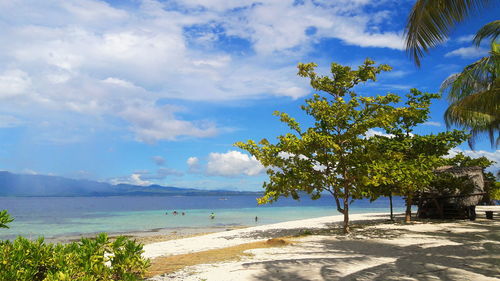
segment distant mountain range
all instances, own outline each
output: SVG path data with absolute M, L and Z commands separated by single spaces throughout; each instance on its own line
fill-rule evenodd
M 136 196 L 157 195 L 161 196 L 182 195 L 217 195 L 221 196 L 228 195 L 243 195 L 258 194 L 258 192 L 246 192 L 222 190 L 204 190 L 188 188 L 184 188 L 156 185 L 142 186 L 127 184 L 121 184 L 113 185 L 108 183 L 85 180 L 70 179 L 56 176 L 15 174 L 4 171 L 0 171 L 0 196 L 43 196 L 48 197 L 56 196 L 60 197 L 67 196 Z

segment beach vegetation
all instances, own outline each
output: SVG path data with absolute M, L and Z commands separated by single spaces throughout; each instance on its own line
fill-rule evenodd
M 470 132 L 469 146 L 474 147 L 475 141 L 481 134 L 487 134 L 491 143 L 492 147 L 497 146 L 500 142 L 500 78 L 500 43 L 491 42 L 491 46 L 490 55 L 482 58 L 475 62 L 465 67 L 461 73 L 453 74 L 442 83 L 440 91 L 447 93 L 447 98 L 450 103 L 444 115 L 447 126 L 449 127 L 453 125 L 460 127 L 467 128 Z
M 264 183 L 265 195 L 258 200 L 261 204 L 276 201 L 281 196 L 299 199 L 301 191 L 309 194 L 312 199 L 316 199 L 326 192 L 333 196 L 338 211 L 344 215 L 344 232 L 349 233 L 349 205 L 352 200 L 363 198 L 374 198 L 387 195 L 387 185 L 396 188 L 395 193 L 407 196 L 407 204 L 411 207 L 411 197 L 414 192 L 426 186 L 433 179 L 433 170 L 442 163 L 441 156 L 447 154 L 449 149 L 464 141 L 465 133 L 456 130 L 435 135 L 419 136 L 412 134 L 413 127 L 428 119 L 430 101 L 440 95 L 424 93 L 412 88 L 405 104 L 401 105 L 401 97 L 394 94 L 371 96 L 359 95 L 352 90 L 356 85 L 369 81 L 375 81 L 378 73 L 391 70 L 390 66 L 384 64 L 376 66 L 374 61 L 367 59 L 357 70 L 335 63 L 331 63 L 331 77 L 318 75 L 315 71 L 317 64 L 311 63 L 298 65 L 298 76 L 309 78 L 312 88 L 327 95 L 314 94 L 301 108 L 314 120 L 314 126 L 304 130 L 296 119 L 283 112 L 275 112 L 282 122 L 286 123 L 292 132 L 279 136 L 276 144 L 264 139 L 257 143 L 251 140 L 234 144 L 250 152 L 254 156 L 266 167 L 269 181 Z M 378 128 L 383 131 L 379 137 L 369 135 Z
M 500 182 L 493 182 L 489 191 L 489 195 L 491 200 L 500 200 Z
M 485 132 L 488 136 L 492 145 L 497 147 L 500 142 L 499 134 L 500 122 L 498 113 L 500 109 L 500 46 L 498 39 L 500 32 L 500 20 L 494 20 L 478 30 L 471 43 L 479 47 L 484 39 L 489 39 L 490 49 L 489 55 L 465 67 L 461 73 L 453 74 L 442 83 L 440 92 L 447 92 L 450 105 L 445 113 L 445 120 L 448 127 L 453 125 L 468 129 L 470 133 L 469 144 L 472 149 L 476 139 Z M 487 7 L 495 1 L 483 0 L 459 0 L 455 1 L 441 0 L 430 1 L 424 0 L 417 0 L 408 18 L 405 32 L 407 52 L 419 67 L 421 58 L 433 47 L 445 42 L 454 26 Z
M 405 222 L 411 222 L 411 207 L 413 203 L 413 197 L 415 193 L 422 191 L 431 186 L 438 176 L 435 172 L 436 168 L 448 164 L 451 160 L 442 157 L 448 155 L 450 149 L 465 141 L 468 136 L 462 131 L 456 130 L 427 135 L 419 135 L 414 133 L 414 128 L 428 119 L 430 112 L 429 108 L 433 99 L 439 98 L 438 94 L 423 93 L 413 88 L 410 94 L 406 95 L 405 107 L 396 114 L 393 124 L 385 128 L 385 134 L 372 137 L 369 148 L 379 156 L 372 159 L 370 165 L 367 165 L 366 183 L 374 186 L 368 189 L 370 199 L 374 200 L 381 196 L 403 195 L 406 201 Z
M 4 210 L 0 211 L 0 228 L 9 228 L 8 224 L 12 222 L 14 220 L 9 214 L 7 211 L 8 210 Z
M 387 65 L 374 66 L 374 61 L 368 59 L 357 70 L 335 63 L 331 64 L 331 77 L 318 75 L 315 71 L 317 64 L 311 63 L 298 65 L 298 76 L 309 78 L 311 87 L 328 95 L 315 94 L 300 107 L 314 120 L 314 126 L 304 130 L 297 120 L 286 113 L 276 111 L 275 115 L 290 128 L 292 132 L 278 137 L 278 142 L 274 144 L 263 138 L 259 143 L 249 139 L 246 143 L 239 142 L 235 145 L 250 152 L 254 156 L 266 167 L 269 181 L 264 183 L 265 195 L 258 200 L 260 204 L 276 201 L 281 196 L 299 199 L 300 192 L 306 192 L 313 199 L 318 199 L 325 191 L 333 196 L 338 211 L 344 215 L 344 232 L 349 233 L 349 204 L 354 199 L 363 197 L 364 187 L 363 178 L 366 173 L 366 164 L 370 162 L 370 155 L 365 149 L 369 140 L 366 136 L 370 129 L 391 125 L 394 108 L 390 105 L 401 100 L 396 94 L 372 97 L 360 96 L 351 89 L 361 83 L 376 79 L 376 74 L 392 69 Z
M 13 241 L 0 241 L 0 280 L 33 281 L 62 281 L 83 280 L 87 281 L 130 280 L 141 280 L 149 265 L 149 261 L 141 256 L 143 252 L 143 245 L 122 236 L 111 241 L 106 234 L 102 233 L 93 238 L 82 238 L 81 241 L 66 244 L 56 243 L 45 243 L 43 237 L 33 241 L 20 236 Z

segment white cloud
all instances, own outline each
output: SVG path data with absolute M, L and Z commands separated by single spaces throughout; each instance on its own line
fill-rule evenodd
M 394 71 L 386 72 L 381 74 L 381 77 L 400 78 L 406 76 L 411 73 L 410 71 L 396 70 Z
M 460 43 L 472 43 L 473 37 L 474 39 L 474 34 L 471 34 L 467 35 L 461 36 L 454 40 L 457 42 Z
M 188 165 L 189 166 L 191 167 L 199 164 L 199 159 L 196 157 L 189 157 L 187 161 L 186 161 Z
M 484 48 L 478 48 L 474 46 L 470 46 L 472 47 L 463 47 L 452 51 L 445 54 L 445 57 L 449 57 L 458 56 L 464 59 L 469 59 L 476 58 L 484 56 L 488 54 L 488 50 Z
M 221 132 L 217 120 L 193 120 L 176 116 L 176 110 L 159 102 L 173 98 L 200 101 L 251 99 L 272 96 L 299 98 L 309 94 L 307 81 L 296 76 L 295 65 L 299 56 L 311 50 L 313 44 L 324 38 L 336 38 L 347 44 L 368 47 L 402 49 L 400 30 L 380 30 L 379 25 L 391 19 L 392 7 L 377 6 L 377 12 L 370 12 L 371 1 L 349 1 L 315 2 L 307 0 L 302 4 L 281 0 L 253 1 L 249 0 L 221 1 L 196 0 L 164 2 L 147 0 L 134 2 L 134 8 L 95 0 L 69 1 L 56 0 L 52 1 L 0 1 L 2 35 L 0 39 L 0 111 L 17 117 L 33 128 L 41 122 L 54 123 L 53 120 L 65 120 L 83 132 L 96 128 L 90 120 L 98 120 L 101 127 L 114 126 L 121 120 L 138 141 L 152 143 L 164 140 L 176 140 L 182 137 L 205 138 Z M 210 43 L 219 41 L 221 37 L 235 37 L 248 44 L 244 55 L 233 53 Z M 206 42 L 202 47 L 190 45 L 192 42 Z M 198 33 L 189 29 L 204 29 Z
M 162 180 L 169 176 L 181 177 L 183 174 L 182 172 L 171 168 L 161 167 L 155 173 L 145 170 L 136 171 L 131 174 L 127 176 L 115 178 L 108 181 L 112 184 L 129 184 L 143 186 L 148 186 L 157 183 Z
M 9 98 L 25 94 L 29 89 L 31 85 L 31 80 L 27 73 L 18 69 L 12 70 L 7 70 L 0 74 L 0 100 Z
M 385 133 L 381 131 L 373 129 L 369 129 L 365 135 L 366 138 L 369 138 L 377 135 L 380 136 L 391 138 L 395 136 L 394 135 Z
M 188 166 L 188 171 L 191 173 L 197 173 L 201 172 L 201 168 L 199 158 L 195 157 L 189 157 L 186 162 Z
M 102 80 L 102 82 L 111 84 L 127 88 L 134 88 L 135 86 L 131 82 L 116 78 L 111 77 L 105 78 L 107 79 Z
M 131 124 L 130 130 L 135 133 L 137 140 L 148 143 L 154 143 L 161 140 L 176 140 L 179 136 L 196 137 L 208 137 L 215 136 L 218 132 L 218 130 L 213 122 L 205 121 L 190 122 L 176 119 L 171 108 L 160 108 L 153 106 L 144 106 L 136 108 L 130 106 L 118 114 Z
M 431 126 L 440 127 L 443 125 L 439 122 L 431 121 L 427 121 L 422 124 L 424 125 Z
M 207 174 L 215 176 L 237 176 L 242 175 L 255 176 L 263 172 L 264 172 L 264 168 L 260 162 L 253 156 L 250 156 L 234 150 L 226 153 L 210 153 L 207 165 Z
M 138 172 L 140 173 L 132 173 L 130 176 L 112 179 L 111 178 L 110 183 L 115 185 L 120 184 L 127 184 L 143 186 L 148 186 L 154 183 L 150 182 L 152 181 L 144 180 L 140 177 L 143 176 L 143 172 Z
M 403 50 L 403 40 L 400 31 L 393 31 L 379 32 L 376 27 L 383 18 L 388 18 L 390 14 L 389 10 L 371 13 L 367 13 L 362 10 L 371 6 L 371 1 L 332 1 L 328 3 L 315 3 L 307 1 L 297 5 L 295 1 L 271 0 L 258 2 L 252 1 L 241 2 L 240 9 L 235 11 L 234 6 L 230 6 L 196 1 L 196 5 L 201 5 L 205 8 L 212 9 L 217 12 L 225 11 L 224 15 L 226 18 L 222 23 L 228 35 L 246 38 L 253 43 L 254 48 L 258 53 L 265 54 L 296 48 L 300 50 L 307 50 L 308 44 L 319 38 L 337 38 L 348 44 L 366 47 L 382 47 Z M 315 30 L 314 34 L 307 34 L 307 30 Z

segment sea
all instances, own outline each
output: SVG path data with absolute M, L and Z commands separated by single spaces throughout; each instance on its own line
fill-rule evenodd
M 147 231 L 157 229 L 252 226 L 325 216 L 340 215 L 331 196 L 324 196 L 316 200 L 303 198 L 299 201 L 287 198 L 283 198 L 272 204 L 258 205 L 256 201 L 257 195 L 238 195 L 236 196 L 128 196 L 106 197 L 0 197 L 0 210 L 6 209 L 15 220 L 9 224 L 10 228 L 6 229 L 0 229 L 0 240 L 13 239 L 18 236 L 22 236 L 32 239 L 42 236 L 46 238 L 53 238 L 97 233 L 102 232 L 115 233 L 141 231 Z M 350 208 L 350 213 L 368 213 L 372 212 L 389 213 L 389 198 L 381 198 L 373 202 L 366 200 L 358 200 L 353 202 Z M 404 201 L 399 197 L 393 197 L 394 212 L 404 212 Z M 210 219 L 212 212 L 215 217 Z M 174 215 L 175 210 L 178 214 Z

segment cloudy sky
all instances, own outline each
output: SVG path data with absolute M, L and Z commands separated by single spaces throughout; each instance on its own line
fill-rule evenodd
M 275 110 L 285 111 L 301 120 L 305 117 L 298 107 L 312 94 L 307 81 L 296 76 L 298 62 L 316 62 L 325 75 L 332 61 L 357 67 L 367 57 L 392 65 L 395 70 L 380 76 L 380 81 L 356 88 L 362 94 L 406 93 L 412 87 L 435 93 L 444 79 L 487 53 L 488 47 L 472 48 L 471 35 L 484 24 L 497 18 L 500 8 L 495 6 L 455 29 L 448 41 L 425 58 L 420 69 L 416 68 L 403 51 L 402 30 L 413 1 L 385 0 L 303 0 L 260 0 L 111 1 L 81 0 L 77 1 L 49 0 L 44 1 L 0 0 L 0 168 L 11 172 L 45 174 L 97 180 L 115 183 L 124 182 L 146 185 L 153 183 L 173 186 L 209 189 L 259 190 L 265 178 L 262 167 L 256 160 L 231 145 L 237 141 L 266 138 L 271 139 L 287 130 L 271 113 Z M 431 120 L 418 128 L 417 133 L 446 131 L 442 116 L 447 103 L 442 100 L 433 103 Z M 465 144 L 458 149 L 477 156 L 486 155 L 500 162 L 500 151 L 494 150 L 483 140 L 472 153 Z

